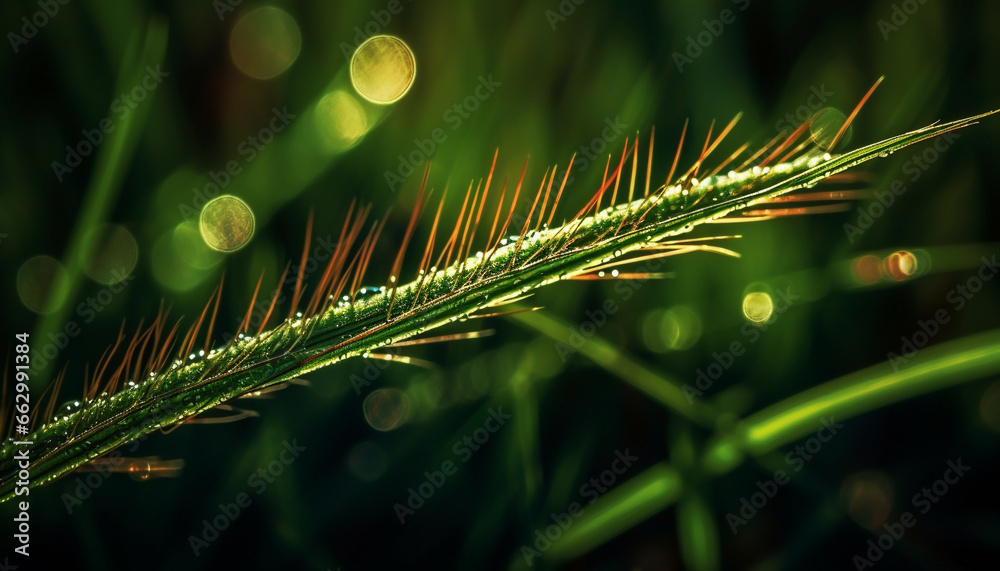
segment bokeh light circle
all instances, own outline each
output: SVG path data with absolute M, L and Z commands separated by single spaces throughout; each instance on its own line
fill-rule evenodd
M 872 530 L 880 529 L 892 513 L 894 498 L 894 489 L 891 483 L 883 473 L 875 471 L 868 471 L 853 475 L 846 479 L 841 490 L 841 501 L 846 505 L 849 516 L 861 527 Z
M 687 306 L 679 305 L 666 310 L 653 310 L 646 316 L 642 323 L 643 338 L 647 347 L 656 352 L 661 353 L 686 350 L 693 346 L 701 336 L 702 327 L 701 320 L 697 312 Z
M 867 254 L 856 259 L 852 265 L 853 274 L 857 281 L 863 284 L 873 284 L 877 282 L 881 279 L 882 275 L 881 261 L 878 257 L 871 254 Z
M 996 381 L 987 388 L 980 400 L 980 413 L 984 422 L 995 431 L 1000 433 L 1000 381 Z
M 172 234 L 172 241 L 171 246 L 178 259 L 189 266 L 198 270 L 207 270 L 219 264 L 224 258 L 223 254 L 208 247 L 200 232 L 199 222 L 192 219 L 184 221 L 175 227 Z
M 323 96 L 318 103 L 316 109 L 316 126 L 324 147 L 330 151 L 343 151 L 357 143 L 369 131 L 369 124 L 367 115 L 361 103 L 353 95 L 342 90 L 336 90 Z
M 377 443 L 367 440 L 359 443 L 350 450 L 347 457 L 350 470 L 357 478 L 363 481 L 372 481 L 377 479 L 383 474 L 388 463 L 388 458 L 385 452 Z
M 409 399 L 403 391 L 395 388 L 382 388 L 374 391 L 366 397 L 363 403 L 363 411 L 366 420 L 371 427 L 380 431 L 389 431 L 408 421 L 410 410 Z
M 266 6 L 246 12 L 235 24 L 230 35 L 230 53 L 234 64 L 242 72 L 251 78 L 264 80 L 273 78 L 285 72 L 296 61 L 301 49 L 301 36 L 297 22 L 286 12 L 276 7 Z
M 409 91 L 415 79 L 416 65 L 414 53 L 407 44 L 397 37 L 385 35 L 379 35 L 368 39 L 358 47 L 351 59 L 350 68 L 351 81 L 356 91 L 367 100 L 377 104 L 390 104 L 399 100 Z
M 137 241 L 131 233 L 123 226 L 111 224 L 104 224 L 89 231 L 84 238 L 90 245 L 90 250 L 81 261 L 83 270 L 86 275 L 98 283 L 109 285 L 121 282 L 133 271 L 137 263 L 139 254 Z
M 245 201 L 231 195 L 221 195 L 206 203 L 200 215 L 199 222 L 199 230 L 202 238 L 209 247 L 220 252 L 232 252 L 240 249 L 251 239 L 255 228 L 255 219 L 252 211 Z
M 743 302 L 743 312 L 745 317 L 749 320 L 756 323 L 764 323 L 770 319 L 774 311 L 774 306 L 772 298 L 769 294 L 762 292 L 751 292 L 744 297 Z
M 62 305 L 68 293 L 68 277 L 65 269 L 59 261 L 49 256 L 39 255 L 26 260 L 20 267 L 16 275 L 17 290 L 22 303 L 33 312 L 41 314 L 52 313 Z
M 897 280 L 902 281 L 914 275 L 918 270 L 918 261 L 916 256 L 910 252 L 905 250 L 901 250 L 891 254 L 885 258 L 885 273 Z

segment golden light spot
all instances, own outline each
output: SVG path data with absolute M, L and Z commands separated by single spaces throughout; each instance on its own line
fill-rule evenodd
M 831 144 L 839 131 L 846 121 L 846 116 L 837 109 L 830 107 L 819 109 L 810 119 L 809 129 L 812 140 L 819 146 L 825 149 Z M 846 145 L 850 140 L 852 133 L 852 128 L 850 125 L 838 143 L 838 147 Z
M 353 447 L 348 454 L 348 464 L 351 471 L 358 479 L 365 481 L 372 481 L 377 479 L 383 474 L 388 463 L 387 456 L 383 450 L 377 443 L 370 441 L 362 441 Z
M 869 530 L 880 529 L 892 511 L 894 493 L 892 483 L 880 472 L 869 471 L 854 475 L 845 480 L 841 490 L 842 502 L 847 505 L 849 516 L 859 525 Z
M 20 267 L 17 273 L 16 280 L 18 293 L 21 300 L 27 308 L 36 313 L 43 314 L 51 313 L 57 310 L 64 302 L 68 292 L 68 277 L 64 268 L 58 260 L 49 256 L 39 255 L 26 260 Z
M 231 195 L 221 195 L 208 202 L 202 210 L 199 220 L 199 230 L 203 240 L 210 248 L 222 252 L 232 252 L 238 250 L 248 243 L 254 233 L 255 225 L 255 219 L 252 210 L 243 200 Z
M 901 281 L 910 277 L 917 271 L 918 267 L 917 258 L 911 252 L 903 250 L 895 252 L 886 257 L 884 263 L 885 269 L 885 273 L 897 280 Z
M 399 38 L 386 35 L 378 35 L 367 40 L 358 47 L 351 59 L 350 68 L 351 81 L 356 91 L 367 100 L 377 104 L 390 104 L 396 102 L 408 92 L 414 82 L 416 71 L 415 56 L 409 46 Z
M 859 257 L 855 261 L 852 268 L 855 276 L 858 281 L 864 284 L 873 284 L 879 281 L 882 275 L 880 259 L 876 256 L 870 254 Z
M 266 6 L 246 12 L 235 24 L 230 35 L 230 52 L 233 62 L 239 70 L 248 76 L 257 79 L 271 79 L 286 71 L 296 61 L 301 49 L 301 35 L 296 22 L 287 12 L 275 7 Z
M 1000 432 L 1000 380 L 990 385 L 984 393 L 980 402 L 980 414 L 987 425 L 995 431 Z
M 751 321 L 757 323 L 762 323 L 768 321 L 772 316 L 774 309 L 773 300 L 769 294 L 762 292 L 751 292 L 744 297 L 743 302 L 743 312 L 746 318 Z
M 323 144 L 330 151 L 342 151 L 354 146 L 369 130 L 368 118 L 362 105 L 355 97 L 343 90 L 337 90 L 325 95 L 318 103 L 316 109 L 316 126 Z
M 120 282 L 126 278 L 134 269 L 138 260 L 138 245 L 136 240 L 127 229 L 118 225 L 106 224 L 90 230 L 84 238 L 89 244 L 89 251 L 81 262 L 84 273 L 93 280 L 103 284 L 110 285 Z
M 363 411 L 366 420 L 371 427 L 380 431 L 389 431 L 403 424 L 408 420 L 410 411 L 409 399 L 403 391 L 393 388 L 381 388 L 374 391 L 366 397 L 363 403 Z

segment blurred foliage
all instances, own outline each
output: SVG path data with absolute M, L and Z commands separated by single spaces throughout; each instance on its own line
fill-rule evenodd
M 881 363 L 941 307 L 953 315 L 931 342 L 937 344 L 997 327 L 1000 293 L 992 280 L 958 312 L 947 295 L 974 275 L 982 257 L 999 253 L 996 149 L 1000 120 L 969 128 L 924 171 L 912 161 L 930 142 L 869 165 L 865 188 L 882 192 L 901 179 L 908 189 L 854 241 L 844 231 L 871 202 L 862 199 L 847 212 L 709 229 L 743 237 L 726 242 L 742 259 L 695 253 L 669 259 L 671 277 L 622 287 L 622 282 L 567 282 L 540 291 L 528 302 L 581 332 L 592 322 L 611 366 L 559 348 L 551 338 L 506 318 L 456 324 L 448 333 L 494 326 L 497 335 L 404 350 L 440 366 L 432 370 L 358 359 L 308 375 L 312 383 L 251 404 L 262 417 L 225 425 L 189 426 L 143 441 L 135 455 L 185 459 L 181 477 L 139 483 L 113 474 L 67 515 L 66 496 L 81 492 L 75 476 L 32 493 L 32 563 L 72 561 L 75 568 L 393 568 L 403 564 L 449 568 L 523 568 L 522 548 L 578 501 L 587 512 L 591 480 L 610 468 L 619 451 L 637 457 L 602 499 L 600 519 L 553 543 L 535 565 L 583 569 L 846 568 L 945 468 L 959 456 L 973 470 L 886 555 L 879 568 L 971 568 L 977 557 L 1000 548 L 994 469 L 1000 401 L 996 376 L 855 416 L 735 535 L 725 519 L 780 468 L 793 445 L 710 479 L 696 462 L 714 431 L 669 411 L 634 379 L 646 375 L 691 383 L 736 341 L 746 347 L 698 401 L 717 412 L 719 426 L 829 380 Z M 1 51 L 0 255 L 4 338 L 29 330 L 35 350 L 68 340 L 37 376 L 33 397 L 68 363 L 66 401 L 77 393 L 85 363 L 95 363 L 125 322 L 152 318 L 163 299 L 175 315 L 196 315 L 225 271 L 221 330 L 238 325 L 262 270 L 270 289 L 288 259 L 299 256 L 308 212 L 315 211 L 313 243 L 334 242 L 351 200 L 372 204 L 376 216 L 392 208 L 374 267 L 387 274 L 429 156 L 431 187 L 455 191 L 484 176 L 498 147 L 498 172 L 514 180 L 527 155 L 529 181 L 578 152 L 565 204 L 582 204 L 600 181 L 606 152 L 619 152 L 628 135 L 657 126 L 655 180 L 664 178 L 685 119 L 696 142 L 712 123 L 745 113 L 720 155 L 747 141 L 759 146 L 789 126 L 787 116 L 816 101 L 848 113 L 878 76 L 887 78 L 852 126 L 851 146 L 997 107 L 1000 5 L 987 1 L 918 4 L 883 0 L 813 4 L 789 1 L 582 3 L 548 0 L 488 4 L 429 2 L 273 2 L 296 24 L 302 45 L 290 67 L 270 80 L 253 79 L 234 64 L 229 36 L 242 16 L 264 3 L 245 1 L 219 15 L 220 1 L 74 1 L 64 6 L 23 45 Z M 329 93 L 352 93 L 347 56 L 373 30 L 401 37 L 416 53 L 416 83 L 401 100 L 387 107 L 359 101 L 368 131 L 354 146 L 329 145 L 329 126 L 357 123 L 358 109 L 333 106 Z M 202 247 L 193 224 L 207 185 L 228 179 L 225 190 L 246 200 L 256 215 L 256 234 L 245 248 L 224 256 Z M 90 232 L 106 222 L 122 226 L 134 237 L 138 264 L 116 293 L 83 272 L 94 252 L 113 252 Z M 66 270 L 59 308 L 43 317 L 28 310 L 16 281 L 19 268 L 37 254 L 59 259 Z M 919 252 L 920 275 L 865 284 L 854 278 L 855 259 L 872 251 L 881 260 L 902 249 Z M 746 293 L 785 289 L 802 296 L 764 329 L 749 325 L 742 311 Z M 253 502 L 196 557 L 188 541 L 243 491 Z M 448 460 L 458 468 L 402 526 L 394 509 Z M 107 118 L 116 128 L 59 181 L 52 168 Z M 259 494 L 247 478 L 277 459 L 287 440 L 307 448 Z M 159 64 L 168 75 L 126 116 L 113 104 Z M 9 1 L 0 10 L 3 31 L 18 34 L 40 5 Z M 466 458 L 461 444 L 501 408 L 512 417 Z M 366 420 L 365 411 L 405 406 L 399 427 L 378 432 Z M 676 55 L 705 34 L 712 42 L 679 71 Z M 270 143 L 254 146 L 277 113 L 294 115 Z M 399 167 L 412 153 L 419 158 L 408 176 Z M 880 517 L 858 518 L 857 512 L 883 505 Z M 683 152 L 682 165 L 695 160 L 700 142 Z M 582 162 L 581 145 L 593 146 L 599 155 Z M 499 84 L 483 98 L 475 90 L 489 81 Z M 617 308 L 597 324 L 607 299 Z M 260 33 L 289 33 L 278 24 Z

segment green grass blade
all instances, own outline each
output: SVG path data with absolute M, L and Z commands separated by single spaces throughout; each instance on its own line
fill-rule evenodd
M 846 419 L 899 401 L 991 375 L 1000 373 L 1000 330 L 993 330 L 920 350 L 900 371 L 894 371 L 888 362 L 878 364 L 826 383 L 777 403 L 746 418 L 734 434 L 723 437 L 709 453 L 708 463 L 715 470 L 727 470 L 739 462 L 739 449 L 755 456 L 770 451 L 813 432 L 822 418 Z
M 583 507 L 583 513 L 544 556 L 563 561 L 587 552 L 670 506 L 681 497 L 682 486 L 679 472 L 668 463 L 664 462 L 656 465 L 611 490 L 591 504 Z

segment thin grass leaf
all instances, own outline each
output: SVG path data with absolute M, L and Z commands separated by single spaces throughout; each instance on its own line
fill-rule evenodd
M 743 453 L 758 455 L 774 450 L 813 432 L 822 418 L 845 419 L 910 398 L 973 380 L 1000 373 L 1000 330 L 992 330 L 920 350 L 902 370 L 895 372 L 887 361 L 820 385 L 777 403 L 748 417 L 735 428 L 733 434 L 722 437 L 709 451 L 706 458 L 706 467 L 716 472 L 725 471 L 737 465 Z

